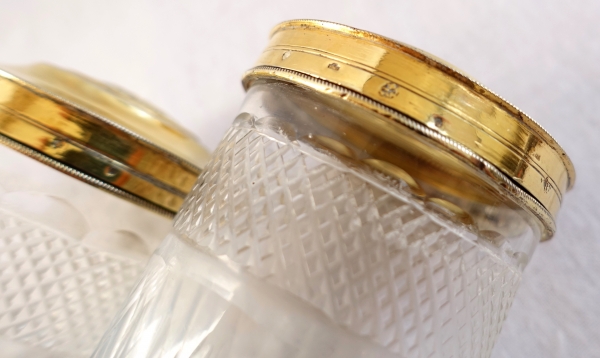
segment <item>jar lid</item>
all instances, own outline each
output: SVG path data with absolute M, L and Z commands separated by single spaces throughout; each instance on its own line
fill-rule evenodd
M 575 179 L 574 166 L 560 145 L 536 122 L 512 105 L 460 71 L 431 55 L 407 45 L 366 31 L 335 23 L 313 20 L 292 20 L 278 25 L 272 30 L 270 43 L 260 57 L 255 67 L 245 74 L 243 82 L 247 89 L 257 79 L 273 78 L 301 84 L 383 114 L 382 106 L 411 118 L 412 123 L 401 123 L 437 141 L 453 153 L 466 157 L 495 180 L 515 194 L 546 224 L 550 236 L 554 231 L 555 219 L 565 192 L 573 186 Z
M 208 152 L 186 131 L 150 105 L 122 90 L 76 73 L 45 64 L 38 64 L 24 67 L 3 67 L 0 71 L 0 142 L 69 175 L 165 215 L 172 215 L 177 211 L 209 157 Z

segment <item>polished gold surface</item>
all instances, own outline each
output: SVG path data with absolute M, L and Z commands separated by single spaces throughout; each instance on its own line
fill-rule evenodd
M 190 135 L 155 109 L 125 92 L 80 75 L 48 65 L 36 65 L 27 67 L 5 67 L 0 72 L 0 134 L 6 138 L 3 143 L 13 141 L 42 155 L 47 159 L 45 163 L 96 186 L 101 183 L 117 189 L 113 193 L 128 193 L 127 198 L 136 197 L 156 206 L 159 211 L 176 212 L 186 194 L 190 190 L 209 155 Z M 21 150 L 38 159 L 42 158 L 32 152 Z M 14 149 L 22 148 L 15 144 Z
M 572 163 L 555 140 L 530 118 L 502 99 L 457 70 L 424 52 L 383 37 L 364 31 L 337 24 L 311 20 L 296 20 L 280 24 L 272 31 L 270 43 L 259 59 L 255 71 L 249 71 L 244 79 L 245 87 L 260 77 L 279 77 L 295 83 L 300 77 L 293 74 L 302 74 L 337 85 L 373 100 L 377 103 L 406 115 L 429 129 L 428 133 L 433 133 L 456 143 L 470 153 L 480 157 L 505 175 L 519 188 L 532 195 L 554 219 L 565 193 L 574 184 L 575 174 Z M 331 87 L 319 86 L 323 92 L 331 92 Z

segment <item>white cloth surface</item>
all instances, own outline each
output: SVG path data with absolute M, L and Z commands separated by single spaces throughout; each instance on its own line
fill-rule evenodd
M 496 346 L 493 357 L 600 357 L 600 194 L 596 187 L 600 169 L 600 2 L 592 0 L 506 0 L 412 1 L 306 0 L 291 2 L 268 0 L 246 1 L 166 1 L 106 0 L 93 2 L 76 0 L 0 0 L 0 64 L 46 62 L 73 69 L 128 89 L 161 108 L 197 135 L 210 149 L 214 148 L 236 114 L 244 95 L 240 83 L 241 74 L 252 65 L 266 44 L 270 27 L 281 21 L 294 18 L 316 18 L 338 22 L 365 29 L 414 45 L 452 63 L 516 105 L 542 124 L 563 146 L 574 161 L 578 175 L 575 189 L 566 196 L 558 222 L 558 231 L 554 239 L 539 246 L 525 273 L 523 282 Z

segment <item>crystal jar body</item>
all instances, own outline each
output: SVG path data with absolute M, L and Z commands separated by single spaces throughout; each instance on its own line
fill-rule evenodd
M 77 357 L 89 355 L 97 344 L 111 319 L 125 299 L 148 258 L 170 227 L 170 219 L 133 204 L 58 171 L 7 146 L 0 144 L 0 342 L 3 357 Z
M 94 357 L 176 356 L 186 357 L 488 357 L 511 304 L 525 266 L 540 238 L 541 226 L 492 183 L 456 160 L 449 171 L 421 155 L 437 150 L 434 144 L 408 131 L 402 135 L 419 149 L 418 153 L 395 148 L 399 143 L 390 141 L 385 118 L 339 102 L 305 88 L 277 81 L 266 81 L 251 87 L 239 116 L 227 133 L 177 216 L 173 230 L 154 255 L 137 285 L 96 351 Z M 367 129 L 358 124 L 366 116 L 373 125 Z

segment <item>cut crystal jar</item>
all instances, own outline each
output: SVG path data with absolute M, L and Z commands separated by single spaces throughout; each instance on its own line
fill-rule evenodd
M 243 77 L 248 94 L 241 110 L 175 219 L 174 227 L 151 260 L 139 282 L 93 356 L 97 357 L 489 357 L 527 265 L 539 241 L 552 237 L 555 217 L 563 194 L 574 182 L 573 166 L 557 143 L 533 120 L 463 74 L 423 52 L 374 34 L 328 22 L 300 20 L 282 23 L 273 30 L 270 43 L 254 68 Z
M 187 134 L 154 109 L 121 90 L 49 65 L 35 65 L 30 67 L 4 68 L 0 75 L 0 357 L 77 357 L 90 355 L 118 309 L 122 305 L 151 253 L 169 231 L 172 217 L 191 188 L 208 156 Z

